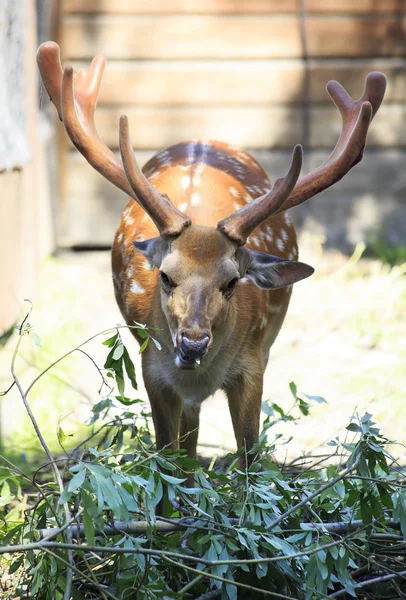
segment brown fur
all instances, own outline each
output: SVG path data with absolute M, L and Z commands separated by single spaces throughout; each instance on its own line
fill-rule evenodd
M 195 456 L 200 403 L 220 388 L 227 393 L 238 448 L 245 443 L 249 449 L 258 438 L 263 372 L 267 363 L 269 350 L 279 331 L 285 316 L 291 293 L 291 287 L 268 291 L 258 288 L 249 280 L 240 280 L 230 301 L 224 298 L 221 288 L 238 273 L 235 258 L 236 245 L 215 227 L 217 223 L 243 205 L 264 193 L 271 185 L 264 171 L 249 154 L 217 142 L 179 144 L 152 159 L 143 170 L 155 187 L 191 218 L 193 225 L 170 243 L 171 252 L 164 258 L 161 267 L 176 285 L 169 297 L 161 292 L 158 269 L 149 270 L 147 258 L 133 247 L 132 242 L 153 238 L 159 234 L 153 223 L 136 202 L 129 200 L 115 238 L 112 255 L 113 273 L 117 301 L 127 324 L 133 325 L 134 321 L 161 328 L 157 336 L 162 345 L 160 353 L 151 343 L 143 354 L 143 375 L 151 404 L 158 446 L 178 447 L 179 435 L 193 431 L 181 444 L 191 456 Z M 246 246 L 255 250 L 289 259 L 297 259 L 296 233 L 290 219 L 281 214 L 270 218 L 251 234 Z M 210 347 L 197 370 L 180 370 L 174 363 L 174 339 L 184 327 L 190 332 L 209 331 L 211 338 Z

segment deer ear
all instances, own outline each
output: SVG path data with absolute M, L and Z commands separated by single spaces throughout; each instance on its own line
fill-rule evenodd
M 308 277 L 314 273 L 314 269 L 307 264 L 296 261 L 286 259 L 245 248 L 241 248 L 239 251 L 240 272 L 242 277 L 244 276 L 250 279 L 259 287 L 265 289 L 275 289 L 288 286 Z
M 162 237 L 158 236 L 148 240 L 137 242 L 133 242 L 134 247 L 141 253 L 146 257 L 152 269 L 156 267 L 159 268 L 164 258 L 169 250 L 169 245 Z

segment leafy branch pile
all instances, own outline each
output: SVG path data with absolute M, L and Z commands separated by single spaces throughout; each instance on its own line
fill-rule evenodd
M 12 364 L 13 383 L 18 389 L 46 455 L 45 480 L 25 473 L 2 457 L 0 471 L 2 583 L 4 598 L 34 598 L 38 600 L 143 599 L 276 598 L 312 600 L 326 598 L 406 598 L 406 497 L 404 473 L 386 449 L 388 442 L 367 414 L 351 419 L 344 441 L 332 440 L 330 456 L 300 457 L 286 465 L 276 465 L 271 456 L 281 437 L 272 433 L 279 422 L 297 419 L 296 413 L 308 414 L 311 402 L 323 399 L 299 394 L 294 383 L 290 384 L 294 405 L 288 413 L 275 404 L 265 404 L 266 419 L 250 470 L 237 469 L 237 454 L 227 456 L 227 467 L 206 466 L 177 452 L 155 450 L 150 438 L 148 414 L 139 407 L 135 369 L 118 329 L 103 343 L 110 349 L 103 369 L 98 369 L 103 381 L 100 401 L 94 406 L 88 438 L 71 451 L 63 449 L 67 436 L 59 427 L 58 440 L 65 454 L 55 460 L 47 447 L 28 402 L 29 391 L 42 376 L 65 357 L 57 360 L 24 391 L 13 368 L 22 338 L 33 330 L 27 319 L 21 325 Z M 136 325 L 145 345 L 152 340 L 149 329 Z M 194 488 L 187 487 L 187 478 L 194 472 Z M 156 517 L 157 504 L 163 506 L 164 517 Z M 66 354 L 82 349 L 86 343 Z

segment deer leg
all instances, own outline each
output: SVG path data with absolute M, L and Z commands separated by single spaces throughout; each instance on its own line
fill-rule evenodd
M 182 399 L 169 387 L 162 388 L 157 386 L 145 374 L 144 369 L 144 382 L 149 398 L 155 430 L 156 446 L 158 450 L 165 448 L 178 451 L 179 445 L 180 422 L 182 407 Z M 163 496 L 156 508 L 156 514 L 163 516 L 170 516 L 170 508 L 166 506 L 167 500 L 167 492 L 165 486 Z
M 167 448 L 174 450 L 179 449 L 179 441 L 180 423 L 182 408 L 182 399 L 169 387 L 159 387 L 147 376 L 146 378 L 144 370 L 144 381 L 151 407 L 156 439 L 156 445 L 158 449 Z
M 197 457 L 197 445 L 199 429 L 200 407 L 200 403 L 189 403 L 186 401 L 183 406 L 183 410 L 181 418 L 180 437 L 180 448 L 185 449 L 188 457 L 196 459 Z M 187 485 L 190 487 L 194 487 L 194 477 L 193 473 L 188 475 Z
M 251 372 L 249 376 L 242 374 L 230 385 L 225 388 L 238 449 L 243 448 L 248 452 L 258 440 L 263 382 L 262 373 L 253 375 Z M 244 469 L 252 463 L 254 456 L 249 454 L 240 456 L 239 461 L 239 466 Z
M 180 448 L 185 449 L 188 456 L 197 459 L 197 444 L 199 428 L 200 408 L 200 404 L 197 403 L 189 404 L 186 401 L 183 406 L 183 410 L 181 418 L 180 433 Z

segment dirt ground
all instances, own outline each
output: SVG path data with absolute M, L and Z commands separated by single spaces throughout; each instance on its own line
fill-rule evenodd
M 302 453 L 314 451 L 336 436 L 345 437 L 345 427 L 353 413 L 371 412 L 386 437 L 399 441 L 392 451 L 405 461 L 406 421 L 405 384 L 406 376 L 406 323 L 404 317 L 406 302 L 405 265 L 391 269 L 377 260 L 349 259 L 338 254 L 324 254 L 317 240 L 305 240 L 300 258 L 316 267 L 316 275 L 296 285 L 285 324 L 272 350 L 265 378 L 264 397 L 288 409 L 292 402 L 288 383 L 294 381 L 303 393 L 325 397 L 327 404 L 315 404 L 310 416 L 304 417 L 296 424 L 281 424 L 271 433 L 282 433 L 285 439 L 293 437 L 289 444 L 278 446 L 278 459 L 289 459 Z M 24 339 L 17 363 L 17 371 L 26 385 L 45 366 L 92 335 L 123 322 L 115 302 L 111 280 L 109 251 L 62 254 L 45 262 L 38 284 L 38 292 L 31 321 L 42 340 L 42 348 L 37 348 L 30 339 Z M 64 361 L 36 385 L 29 399 L 36 416 L 50 445 L 56 447 L 56 430 L 59 421 L 67 434 L 75 432 L 73 439 L 78 442 L 84 431 L 83 422 L 88 418 L 92 404 L 98 400 L 99 374 L 86 356 L 77 353 Z M 218 394 L 205 402 L 202 412 L 200 439 L 202 455 L 223 454 L 225 450 L 234 448 L 234 437 L 225 397 Z M 13 390 L 1 402 L 1 438 L 10 449 L 29 454 L 38 446 L 17 392 Z M 16 339 L 14 335 L 0 354 L 0 387 L 5 390 L 10 380 L 10 362 Z M 87 351 L 101 367 L 106 351 L 100 338 L 87 346 Z M 137 346 L 131 335 L 126 335 L 129 349 L 138 357 Z M 145 391 L 141 386 L 140 397 L 146 399 Z

